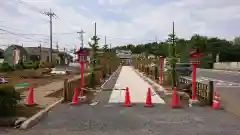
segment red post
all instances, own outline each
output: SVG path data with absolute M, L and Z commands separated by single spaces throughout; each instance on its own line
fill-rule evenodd
M 196 100 L 196 65 L 197 65 L 194 61 L 192 64 L 192 100 Z
M 103 78 L 103 58 L 101 56 L 100 61 L 101 68 L 100 75 L 100 84 Z
M 159 72 L 159 80 L 160 78 L 159 83 L 162 84 L 163 84 L 163 57 L 160 56 L 159 59 L 159 69 L 160 67 Z
M 80 96 L 82 97 L 83 96 L 84 84 L 84 63 L 82 60 L 80 63 L 80 68 L 81 72 L 80 73 L 81 77 L 80 82 L 81 80 L 80 85 Z

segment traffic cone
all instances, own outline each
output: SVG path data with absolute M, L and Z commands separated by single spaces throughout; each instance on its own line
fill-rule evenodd
M 76 88 L 74 88 L 74 95 L 73 95 L 71 104 L 77 104 L 78 102 L 78 89 Z
M 180 106 L 179 105 L 179 101 L 176 88 L 175 86 L 173 89 L 172 102 L 172 103 L 171 107 L 174 108 L 179 108 Z
M 25 105 L 29 106 L 36 105 L 36 103 L 34 101 L 34 91 L 33 87 L 29 87 L 29 92 L 27 102 L 27 104 Z
M 215 109 L 220 109 L 220 98 L 218 93 L 218 89 L 216 89 L 213 101 L 212 108 Z
M 131 107 L 132 106 L 131 103 L 130 99 L 129 88 L 127 87 L 125 91 L 127 91 L 125 93 L 125 97 L 124 106 L 127 107 Z
M 151 90 L 152 89 L 148 88 L 147 97 L 146 98 L 146 102 L 144 106 L 145 107 L 152 107 L 153 106 L 152 103 L 151 94 Z

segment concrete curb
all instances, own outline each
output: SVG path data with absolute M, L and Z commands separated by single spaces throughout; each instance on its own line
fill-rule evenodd
M 38 123 L 41 119 L 42 118 L 47 114 L 49 110 L 56 106 L 58 104 L 62 102 L 63 100 L 63 98 L 60 99 L 54 103 L 48 106 L 42 110 L 40 111 L 36 114 L 31 117 L 21 124 L 20 128 L 19 129 L 25 130 L 37 124 L 37 121 Z
M 101 85 L 100 89 L 102 90 L 104 85 L 115 75 L 117 71 L 121 69 L 121 67 L 118 67 L 117 70 L 115 70 L 109 78 Z

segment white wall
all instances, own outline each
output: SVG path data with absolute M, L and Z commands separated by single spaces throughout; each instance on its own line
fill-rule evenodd
M 214 63 L 214 69 L 225 70 L 227 70 L 240 71 L 240 62 L 217 62 L 219 63 Z

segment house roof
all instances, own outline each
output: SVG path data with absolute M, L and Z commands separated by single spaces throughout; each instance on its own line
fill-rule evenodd
M 27 53 L 26 49 L 20 45 L 17 45 L 13 44 L 9 46 L 9 47 L 17 49 L 24 53 Z
M 90 48 L 84 48 L 82 49 L 77 50 L 74 54 L 76 54 L 81 51 L 83 51 L 87 53 L 88 55 L 91 50 Z
M 40 47 L 24 47 L 26 50 L 28 54 L 33 55 L 39 55 L 40 53 Z M 49 52 L 50 50 L 50 48 L 41 47 L 41 51 L 44 52 Z M 57 53 L 58 51 L 56 49 L 52 49 L 53 54 L 54 53 Z

